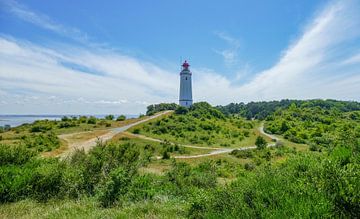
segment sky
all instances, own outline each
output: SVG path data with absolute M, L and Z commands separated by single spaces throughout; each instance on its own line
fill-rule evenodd
M 290 99 L 332 99 L 360 101 L 360 0 L 307 0 L 299 1 L 277 0 L 268 1 L 254 0 L 192 1 L 188 0 L 118 1 L 84 1 L 0 0 L 0 114 L 134 114 L 145 113 L 147 105 L 164 102 L 178 102 L 180 65 L 185 59 L 189 61 L 193 77 L 193 97 L 195 102 L 206 101 L 214 105 L 223 105 L 233 102 L 242 102 Z

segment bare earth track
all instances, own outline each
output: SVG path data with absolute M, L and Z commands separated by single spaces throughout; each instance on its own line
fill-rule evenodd
M 204 149 L 211 150 L 209 153 L 194 155 L 185 155 L 173 156 L 173 158 L 180 159 L 188 159 L 204 157 L 210 156 L 227 153 L 230 153 L 235 150 L 247 150 L 256 149 L 255 145 L 238 148 L 225 148 L 207 147 L 191 145 L 179 144 L 180 146 L 188 148 Z M 127 133 L 135 137 L 151 141 L 158 142 L 165 142 L 162 140 L 153 138 L 142 135 L 137 134 Z M 259 126 L 259 131 L 261 134 L 266 136 L 276 141 L 280 140 L 275 136 L 270 134 L 265 133 L 263 124 L 261 124 L 260 128 Z M 273 147 L 277 144 L 273 143 L 269 143 L 267 147 Z M 161 157 L 157 157 L 157 159 L 161 159 Z M 169 143 L 172 144 L 174 143 Z
M 77 150 L 83 150 L 87 153 L 92 147 L 96 146 L 97 142 L 100 141 L 105 142 L 111 139 L 116 135 L 119 133 L 124 132 L 130 128 L 145 122 L 156 118 L 163 115 L 170 113 L 172 111 L 165 111 L 146 118 L 128 125 L 116 128 L 110 129 L 106 133 L 90 139 L 80 142 L 72 142 L 70 139 L 76 135 L 82 134 L 80 133 L 75 133 L 60 135 L 58 137 L 68 143 L 68 149 L 58 156 L 62 157 L 66 157 L 70 155 L 72 153 Z M 81 132 L 84 133 L 88 133 L 86 132 Z
M 167 114 L 173 111 L 165 111 L 158 114 L 149 117 L 144 119 L 122 127 L 110 129 L 105 132 L 105 134 L 102 134 L 96 137 L 91 138 L 87 140 L 79 141 L 75 142 L 71 141 L 74 136 L 90 132 L 75 133 L 69 134 L 59 135 L 59 138 L 67 142 L 68 144 L 68 149 L 59 155 L 59 156 L 63 158 L 68 156 L 72 153 L 77 150 L 83 150 L 87 153 L 92 147 L 96 146 L 97 142 L 100 141 L 104 142 L 110 140 L 116 135 L 120 133 L 125 132 L 132 127 L 166 114 Z M 188 159 L 204 157 L 233 152 L 231 151 L 236 150 L 247 150 L 256 149 L 256 146 L 254 145 L 238 148 L 227 148 L 207 147 L 191 145 L 180 144 L 180 146 L 188 148 L 202 149 L 209 150 L 209 153 L 194 155 L 181 155 L 175 156 L 172 158 L 183 159 Z M 163 140 L 153 138 L 142 135 L 137 134 L 127 133 L 129 135 L 139 138 L 151 141 L 158 142 L 163 142 Z M 260 133 L 272 139 L 280 140 L 275 136 L 265 133 L 262 124 L 259 128 Z M 271 147 L 275 146 L 275 142 L 267 145 Z M 161 157 L 156 157 L 157 159 L 161 159 Z

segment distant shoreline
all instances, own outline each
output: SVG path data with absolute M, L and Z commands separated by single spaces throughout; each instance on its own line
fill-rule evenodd
M 107 115 L 110 115 L 108 114 L 96 114 L 90 115 L 92 114 L 78 115 L 72 115 L 68 114 L 62 115 L 57 115 L 51 114 L 53 115 L 43 115 L 37 114 L 39 115 L 30 115 L 10 114 L 2 114 L 4 115 L 0 115 L 0 126 L 10 125 L 11 127 L 15 127 L 20 126 L 27 123 L 32 123 L 38 120 L 62 120 L 60 119 L 66 116 L 67 117 L 77 117 L 84 116 L 88 117 L 93 116 L 97 118 L 103 118 Z M 128 118 L 136 118 L 140 115 L 124 115 Z M 121 114 L 113 114 L 115 118 L 118 116 L 123 115 Z

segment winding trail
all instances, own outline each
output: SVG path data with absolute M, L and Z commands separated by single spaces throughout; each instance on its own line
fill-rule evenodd
M 116 135 L 120 133 L 125 132 L 129 129 L 135 126 L 148 121 L 169 113 L 173 111 L 166 111 L 162 112 L 131 124 L 116 128 L 108 129 L 108 132 L 99 136 L 86 140 L 82 142 L 71 142 L 71 138 L 75 135 L 78 135 L 82 133 L 90 133 L 88 132 L 80 132 L 68 134 L 60 135 L 58 137 L 64 140 L 68 143 L 68 149 L 59 155 L 60 157 L 64 158 L 68 156 L 74 152 L 74 151 L 83 149 L 87 153 L 92 147 L 96 146 L 97 142 L 100 141 L 104 142 L 110 140 Z M 205 157 L 210 156 L 227 153 L 230 153 L 235 150 L 249 150 L 256 149 L 256 146 L 254 145 L 238 148 L 209 147 L 200 146 L 183 144 L 179 144 L 181 147 L 189 148 L 211 150 L 207 153 L 195 155 L 183 155 L 173 156 L 173 158 L 180 159 L 189 159 Z M 127 134 L 135 137 L 155 142 L 164 142 L 164 140 L 154 138 L 138 134 L 135 134 L 127 132 Z M 273 135 L 264 132 L 264 124 L 262 123 L 258 130 L 261 134 L 277 141 L 280 139 Z M 275 146 L 275 143 L 271 143 L 266 146 L 271 147 Z M 170 142 L 168 142 L 173 145 L 175 143 Z M 161 159 L 161 157 L 156 157 L 157 159 Z
M 230 153 L 235 150 L 250 150 L 258 148 L 255 145 L 238 148 L 227 148 L 207 147 L 200 146 L 181 144 L 177 144 L 180 146 L 187 148 L 204 149 L 209 150 L 213 150 L 208 153 L 195 155 L 183 155 L 173 156 L 173 158 L 180 159 L 190 159 L 204 157 L 210 156 L 227 153 Z M 138 138 L 156 142 L 164 142 L 163 140 L 150 137 L 138 134 L 126 133 L 128 134 Z M 273 135 L 264 132 L 264 124 L 262 123 L 258 130 L 261 134 L 266 136 L 279 142 L 279 138 Z M 268 147 L 273 147 L 277 144 L 273 143 L 271 143 L 266 146 Z M 162 159 L 158 155 L 157 159 Z M 173 145 L 175 144 L 170 142 L 168 142 Z
M 104 142 L 109 140 L 119 133 L 124 132 L 133 127 L 140 124 L 156 118 L 169 113 L 173 111 L 165 111 L 160 113 L 150 116 L 142 120 L 120 127 L 111 129 L 106 133 L 93 138 L 87 140 L 83 142 L 71 142 L 69 139 L 75 135 L 77 135 L 86 132 L 80 132 L 68 134 L 61 135 L 57 136 L 61 139 L 65 140 L 68 144 L 68 149 L 58 156 L 62 157 L 66 157 L 73 153 L 74 151 L 83 149 L 87 153 L 92 147 L 96 146 L 97 142 L 100 141 Z

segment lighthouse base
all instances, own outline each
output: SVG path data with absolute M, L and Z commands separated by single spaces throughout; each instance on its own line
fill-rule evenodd
M 188 108 L 192 105 L 193 101 L 191 100 L 180 100 L 179 103 L 180 106 L 187 107 Z

